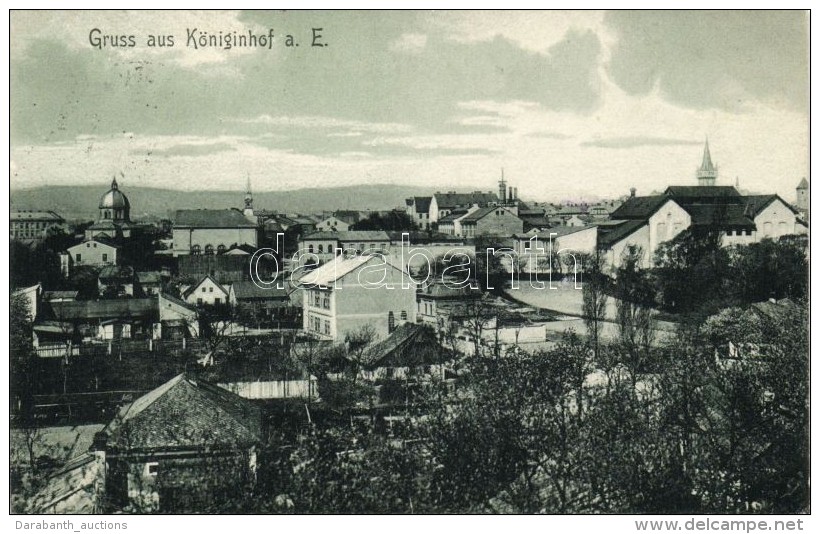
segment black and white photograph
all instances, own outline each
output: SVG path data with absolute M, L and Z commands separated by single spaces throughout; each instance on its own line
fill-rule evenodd
M 11 529 L 142 530 L 141 516 L 420 515 L 611 516 L 612 531 L 806 530 L 811 512 L 809 283 L 810 171 L 810 12 L 806 10 L 249 10 L 10 10 L 9 15 L 9 505 Z M 237 517 L 232 528 L 274 532 L 277 518 Z M 190 517 L 188 529 L 206 526 L 209 518 Z M 527 523 L 545 533 L 550 523 Z

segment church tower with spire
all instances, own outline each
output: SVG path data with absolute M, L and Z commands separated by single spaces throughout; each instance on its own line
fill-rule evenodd
M 696 174 L 699 186 L 714 186 L 718 175 L 718 167 L 712 163 L 709 146 L 707 137 L 705 144 L 702 163 Z
M 251 188 L 251 182 L 248 174 L 246 182 L 246 190 L 244 200 L 244 206 L 243 213 L 245 217 L 254 222 L 256 222 L 256 218 L 254 214 L 253 203 L 253 198 Z

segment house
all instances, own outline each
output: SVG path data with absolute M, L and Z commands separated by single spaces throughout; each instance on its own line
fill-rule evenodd
M 296 319 L 302 309 L 293 305 L 291 298 L 292 289 L 284 282 L 280 288 L 278 283 L 264 288 L 251 281 L 242 281 L 231 284 L 228 298 L 231 305 L 235 307 L 244 307 L 251 310 L 257 318 L 261 315 L 269 320 L 290 322 Z
M 117 265 L 118 261 L 118 254 L 121 248 L 119 243 L 101 236 L 98 236 L 68 248 L 67 251 L 69 258 L 70 264 L 76 267 L 81 266 L 91 266 L 98 267 L 110 265 Z
M 453 309 L 464 302 L 481 297 L 481 291 L 476 283 L 459 284 L 453 281 L 445 283 L 442 279 L 419 289 L 417 295 L 417 321 L 428 324 L 440 330 L 448 320 Z
M 511 210 L 506 207 L 498 206 L 490 206 L 473 210 L 458 220 L 461 227 L 460 235 L 468 238 L 482 236 L 509 236 L 523 232 L 524 224 L 522 220 Z
M 540 232 L 513 236 L 511 246 L 518 258 L 522 272 L 537 272 L 544 273 L 549 272 L 551 268 L 560 257 L 564 257 L 564 262 L 571 261 L 573 257 L 579 262 L 582 255 L 595 253 L 597 245 L 598 230 L 597 225 L 580 226 L 563 226 L 547 229 Z
M 36 285 L 24 288 L 17 289 L 12 292 L 12 296 L 19 297 L 24 300 L 28 312 L 29 320 L 33 321 L 39 317 L 40 307 L 43 294 L 43 289 L 41 284 L 36 284 Z
M 211 275 L 206 275 L 201 280 L 182 291 L 182 297 L 187 303 L 198 306 L 208 305 L 213 306 L 225 305 L 229 303 L 229 290 L 230 286 L 226 287 L 219 283 Z
M 154 339 L 173 339 L 194 338 L 199 336 L 199 330 L 198 313 L 196 307 L 167 293 L 157 294 L 158 326 L 155 325 L 154 334 Z
M 605 259 L 609 266 L 618 267 L 627 249 L 640 249 L 641 255 L 640 265 L 644 267 L 651 267 L 656 248 L 662 243 L 673 238 L 692 225 L 692 216 L 673 197 L 666 195 L 659 195 L 644 197 L 635 197 L 633 189 L 633 195 L 611 214 L 611 218 L 608 224 L 598 224 L 599 234 L 598 243 L 600 248 L 605 251 Z
M 300 278 L 297 282 L 303 293 L 303 329 L 319 338 L 337 341 L 344 340 L 346 335 L 367 325 L 374 327 L 377 337 L 386 337 L 399 323 L 416 321 L 416 285 L 407 271 L 397 266 L 381 254 L 362 254 L 349 257 L 342 255 L 337 257 Z
M 65 230 L 65 220 L 53 211 L 42 211 L 14 210 L 10 212 L 10 239 L 39 241 L 44 239 L 48 236 L 50 232 L 57 230 Z
M 143 296 L 148 296 L 157 295 L 161 292 L 163 280 L 160 272 L 156 271 L 144 271 L 136 273 L 136 281 L 138 285 L 140 294 Z
M 379 230 L 373 231 L 315 232 L 301 238 L 298 245 L 299 265 L 310 261 L 327 262 L 339 255 L 339 249 L 351 253 L 377 252 L 384 253 L 389 251 L 391 240 L 386 232 Z
M 428 325 L 405 323 L 398 327 L 385 338 L 374 343 L 365 350 L 363 359 L 367 362 L 362 372 L 363 378 L 371 380 L 382 379 L 406 379 L 412 377 L 437 376 L 444 377 L 444 364 L 447 359 L 445 351 L 438 342 L 435 330 Z
M 105 489 L 111 505 L 122 510 L 137 512 L 168 512 L 185 513 L 223 510 L 227 503 L 251 490 L 255 483 L 258 450 L 263 436 L 261 410 L 251 402 L 217 386 L 182 373 L 155 389 L 121 408 L 115 418 L 97 435 L 92 450 L 101 457 L 106 466 Z
M 134 296 L 134 287 L 135 275 L 133 267 L 127 266 L 109 265 L 101 269 L 98 275 L 98 294 L 107 298 L 120 298 L 128 296 Z
M 430 228 L 430 204 L 433 198 L 429 196 L 414 196 L 406 199 L 406 213 L 413 221 L 416 226 L 420 229 L 426 230 Z
M 442 218 L 450 214 L 457 209 L 466 209 L 474 205 L 482 206 L 497 205 L 499 201 L 498 196 L 492 192 L 487 192 L 475 191 L 471 193 L 456 193 L 454 190 L 446 193 L 436 192 L 431 198 L 429 205 L 428 217 L 430 224 L 437 223 Z
M 322 220 L 315 225 L 316 231 L 326 231 L 330 232 L 341 231 L 345 232 L 349 230 L 350 224 L 334 216 L 331 216 Z
M 154 326 L 158 318 L 157 300 L 152 298 L 127 298 L 121 299 L 96 300 L 67 302 L 48 302 L 48 310 L 44 319 L 57 321 L 61 324 L 70 324 L 72 328 L 72 336 L 84 340 L 107 340 L 145 338 L 152 338 L 154 334 Z
M 80 291 L 74 290 L 56 290 L 54 291 L 45 291 L 43 300 L 46 302 L 68 302 L 77 300 L 77 297 Z
M 176 211 L 173 226 L 173 256 L 186 255 L 210 255 L 222 253 L 234 245 L 248 245 L 254 248 L 258 247 L 258 236 L 259 230 L 256 222 L 250 220 L 243 212 L 236 209 L 190 209 Z

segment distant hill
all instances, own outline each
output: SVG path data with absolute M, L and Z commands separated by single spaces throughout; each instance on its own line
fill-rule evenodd
M 428 188 L 390 184 L 378 184 L 272 192 L 254 192 L 254 207 L 258 209 L 274 210 L 285 213 L 317 213 L 339 209 L 386 210 L 404 205 L 404 199 L 408 197 L 429 195 L 433 193 Z M 130 199 L 132 220 L 170 217 L 175 209 L 198 208 L 242 208 L 244 195 L 241 191 L 190 191 L 122 186 L 122 190 Z M 98 204 L 100 197 L 106 190 L 105 186 L 95 185 L 91 186 L 53 186 L 28 189 L 13 189 L 10 193 L 12 209 L 32 209 L 53 210 L 68 220 L 79 219 L 96 219 L 98 212 Z

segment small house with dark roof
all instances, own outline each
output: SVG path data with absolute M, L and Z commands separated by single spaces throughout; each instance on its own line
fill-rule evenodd
M 69 264 L 75 267 L 84 266 L 92 266 L 97 267 L 109 265 L 116 265 L 119 260 L 121 246 L 118 242 L 102 237 L 96 237 L 91 239 L 70 247 L 67 250 Z
M 505 207 L 499 206 L 488 206 L 472 211 L 458 220 L 461 227 L 461 231 L 460 235 L 469 238 L 481 236 L 508 236 L 523 233 L 524 229 L 524 222 L 511 210 Z
M 448 215 L 457 209 L 466 209 L 474 205 L 480 206 L 499 205 L 499 198 L 496 193 L 476 191 L 471 193 L 458 193 L 452 191 L 447 193 L 437 192 L 431 197 L 429 208 L 429 219 L 430 223 L 437 223 L 442 218 Z
M 445 351 L 439 343 L 434 329 L 428 325 L 405 323 L 398 327 L 385 338 L 374 343 L 365 349 L 364 356 L 366 363 L 362 372 L 363 378 L 372 380 L 379 379 L 402 379 L 411 377 L 421 377 L 429 375 L 443 376 L 443 366 L 448 359 Z
M 243 212 L 236 209 L 189 209 L 185 210 L 177 210 L 173 223 L 173 252 L 174 256 L 183 255 L 212 255 L 224 252 L 234 245 L 248 245 L 255 248 L 258 246 L 258 237 L 259 229 L 256 222 L 249 219 Z
M 216 306 L 227 305 L 229 302 L 229 294 L 230 286 L 225 286 L 219 283 L 215 278 L 210 275 L 206 275 L 196 283 L 184 289 L 181 294 L 184 301 L 192 305 L 201 306 Z
M 225 510 L 233 499 L 244 494 L 254 486 L 257 467 L 257 454 L 263 437 L 261 409 L 253 403 L 217 386 L 185 374 L 181 374 L 155 389 L 121 408 L 117 415 L 96 437 L 92 448 L 106 464 L 105 486 L 108 499 L 115 508 L 136 512 L 204 512 Z
M 406 213 L 413 221 L 418 228 L 425 230 L 430 228 L 430 204 L 433 198 L 429 196 L 418 196 L 414 197 L 406 198 Z

